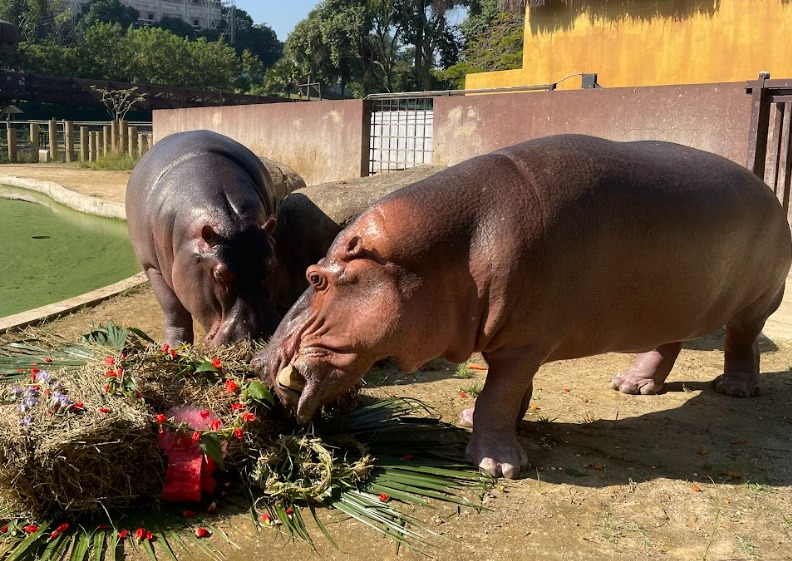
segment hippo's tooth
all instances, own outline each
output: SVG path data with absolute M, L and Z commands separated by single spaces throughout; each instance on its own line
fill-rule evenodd
M 302 391 L 305 385 L 305 379 L 300 374 L 294 366 L 290 364 L 281 370 L 278 374 L 276 379 L 279 384 L 285 387 L 298 391 Z

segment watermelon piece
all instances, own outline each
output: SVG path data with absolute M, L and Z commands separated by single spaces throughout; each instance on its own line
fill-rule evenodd
M 173 456 L 169 456 L 165 482 L 161 496 L 162 501 L 185 502 L 200 502 L 202 497 L 202 455 L 186 454 L 177 454 Z

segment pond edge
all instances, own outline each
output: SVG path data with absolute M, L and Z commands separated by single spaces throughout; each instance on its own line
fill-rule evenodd
M 58 302 L 16 314 L 0 318 L 0 334 L 12 329 L 25 327 L 71 313 L 82 308 L 95 305 L 118 294 L 147 282 L 146 274 L 141 272 L 133 276 L 102 288 Z M 0 184 L 34 191 L 45 195 L 59 203 L 81 213 L 115 219 L 126 220 L 125 208 L 123 204 L 99 199 L 71 191 L 56 182 L 26 178 L 0 173 Z

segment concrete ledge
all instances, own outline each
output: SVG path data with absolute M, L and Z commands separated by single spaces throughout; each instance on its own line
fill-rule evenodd
M 76 211 L 101 217 L 125 220 L 126 218 L 124 205 L 116 202 L 102 200 L 72 191 L 55 182 L 24 178 L 0 173 L 0 184 L 21 188 L 44 194 L 55 201 Z
M 147 282 L 146 274 L 142 272 L 131 277 L 105 287 L 55 303 L 12 315 L 0 318 L 0 334 L 12 329 L 24 327 L 67 314 L 82 308 L 95 305 L 124 291 Z M 0 174 L 0 184 L 25 189 L 43 194 L 63 205 L 83 213 L 109 218 L 126 220 L 124 205 L 116 202 L 105 201 L 71 191 L 55 182 L 24 178 L 10 175 Z

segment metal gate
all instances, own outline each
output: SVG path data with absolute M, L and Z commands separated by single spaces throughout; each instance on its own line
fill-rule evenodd
M 400 170 L 432 162 L 433 138 L 433 97 L 402 97 L 395 94 L 391 96 L 370 96 L 372 104 L 371 115 L 368 174 L 372 175 L 378 173 Z
M 746 86 L 748 92 L 752 94 L 752 114 L 749 135 L 747 167 L 766 182 L 773 190 L 790 217 L 790 185 L 792 177 L 792 80 L 769 80 L 769 74 L 762 72 L 757 81 L 749 81 Z

